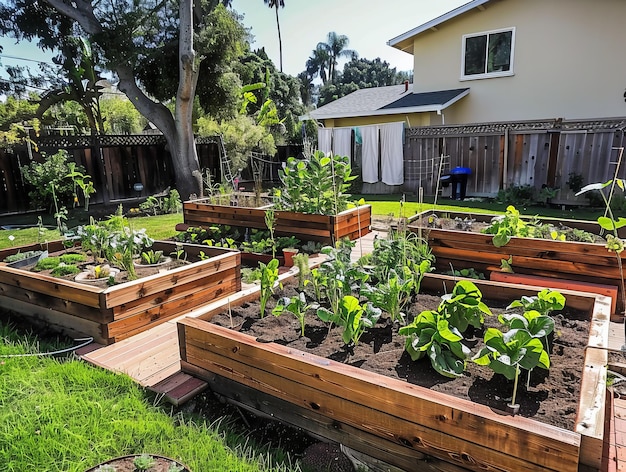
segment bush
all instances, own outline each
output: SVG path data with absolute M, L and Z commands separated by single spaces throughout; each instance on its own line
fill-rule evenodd
M 533 186 L 527 185 L 516 186 L 518 185 L 513 185 L 499 191 L 496 197 L 496 203 L 511 205 L 517 207 L 523 207 L 532 205 L 535 201 L 535 190 Z
M 25 180 L 33 187 L 29 192 L 30 203 L 33 208 L 47 208 L 52 210 L 54 205 L 52 185 L 54 185 L 54 191 L 59 206 L 70 206 L 74 199 L 74 181 L 69 175 L 71 171 L 70 163 L 68 154 L 66 150 L 61 150 L 51 156 L 46 156 L 42 153 L 44 160 L 43 162 L 34 162 L 21 168 Z M 81 166 L 75 166 L 74 170 L 78 172 L 85 173 L 85 169 Z

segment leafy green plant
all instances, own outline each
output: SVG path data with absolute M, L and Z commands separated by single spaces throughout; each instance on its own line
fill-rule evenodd
M 116 468 L 115 467 L 111 465 L 106 464 L 104 465 L 100 465 L 96 470 L 96 472 L 116 472 Z
M 345 295 L 339 301 L 337 311 L 331 311 L 324 307 L 317 308 L 317 316 L 325 322 L 333 323 L 343 328 L 342 339 L 347 346 L 351 342 L 355 345 L 357 345 L 361 337 L 368 328 L 372 328 L 381 316 L 382 311 L 369 303 L 361 305 L 356 297 L 349 295 Z
M 33 270 L 38 271 L 51 270 L 57 267 L 61 262 L 59 256 L 50 256 L 39 260 L 35 266 Z
M 284 168 L 278 172 L 283 185 L 282 189 L 275 191 L 276 205 L 278 209 L 312 214 L 335 215 L 347 209 L 350 201 L 350 195 L 346 193 L 349 187 L 349 182 L 355 178 L 351 174 L 350 160 L 348 156 L 327 156 L 321 151 L 314 151 L 304 160 L 299 160 L 293 157 L 288 158 Z
M 548 370 L 550 366 L 549 356 L 540 340 L 525 329 L 512 329 L 505 333 L 495 328 L 488 328 L 484 336 L 485 347 L 479 351 L 473 359 L 477 364 L 488 366 L 495 372 L 504 376 L 510 380 L 514 380 L 514 384 L 511 405 L 515 407 L 520 368 L 529 371 L 537 367 Z
M 491 225 L 483 230 L 484 233 L 494 235 L 492 242 L 495 247 L 500 247 L 504 246 L 510 241 L 511 237 L 533 237 L 535 229 L 533 225 L 526 222 L 521 218 L 520 213 L 513 205 L 509 205 L 504 215 L 499 215 L 493 218 Z
M 304 336 L 305 332 L 305 318 L 306 312 L 310 309 L 316 309 L 320 305 L 316 303 L 308 304 L 306 300 L 305 292 L 299 292 L 298 295 L 290 297 L 282 297 L 278 302 L 276 306 L 272 311 L 273 315 L 279 316 L 286 311 L 292 313 L 299 321 L 301 328 L 301 336 Z
M 260 316 L 262 319 L 265 315 L 267 302 L 272 294 L 277 283 L 279 275 L 278 266 L 279 268 L 279 262 L 277 259 L 273 259 L 266 264 L 259 262 L 259 267 L 261 271 L 260 298 Z
M 146 471 L 155 465 L 155 459 L 151 456 L 146 454 L 142 454 L 134 459 L 133 464 L 137 470 L 142 471 Z
M 390 270 L 387 280 L 374 286 L 365 283 L 361 290 L 361 295 L 365 296 L 373 305 L 387 312 L 392 321 L 404 321 L 405 315 L 402 311 L 410 298 L 414 288 L 414 279 L 409 268 L 406 265 L 403 269 L 402 274 L 398 274 L 394 268 Z
M 276 222 L 276 217 L 275 213 L 273 209 L 270 208 L 265 210 L 265 216 L 264 214 L 265 223 L 270 233 L 269 243 L 271 248 L 272 254 L 272 258 L 275 258 L 276 254 L 276 243 L 274 235 L 275 228 Z
M 426 356 L 429 357 L 432 367 L 440 374 L 447 377 L 460 377 L 465 369 L 466 361 L 471 351 L 461 342 L 464 338 L 460 331 L 448 321 L 446 314 L 441 308 L 436 311 L 423 311 L 408 325 L 400 328 L 399 334 L 406 336 L 404 348 L 414 362 Z
M 16 262 L 27 259 L 32 257 L 39 256 L 44 252 L 42 251 L 31 251 L 19 252 L 8 256 L 4 258 L 3 262 L 10 263 Z
M 241 267 L 242 281 L 249 284 L 251 284 L 261 280 L 261 270 L 257 267 L 258 268 Z
M 146 250 L 148 251 L 142 251 L 140 256 L 143 264 L 152 265 L 157 264 L 163 260 L 163 251 Z
M 506 188 L 499 191 L 495 199 L 496 203 L 506 204 L 523 207 L 531 205 L 534 203 L 535 199 L 534 195 L 535 191 L 534 187 L 530 185 L 510 185 Z
M 68 177 L 72 179 L 74 186 L 74 191 L 75 201 L 77 201 L 76 192 L 76 185 L 80 188 L 83 194 L 84 202 L 84 208 L 87 212 L 89 208 L 89 203 L 91 195 L 96 192 L 91 176 L 82 172 L 77 168 L 75 163 L 69 163 L 68 166 L 70 171 L 66 177 Z
M 80 272 L 80 269 L 75 265 L 61 263 L 53 269 L 50 274 L 57 277 L 76 274 Z
M 457 277 L 462 277 L 480 280 L 485 280 L 485 275 L 481 272 L 476 271 L 476 269 L 472 267 L 468 268 L 460 269 L 452 269 L 445 274 L 451 275 Z
M 405 349 L 414 361 L 428 355 L 434 369 L 442 375 L 449 377 L 459 377 L 464 370 L 470 351 L 463 343 L 463 334 L 470 325 L 479 328 L 483 326 L 485 314 L 490 315 L 491 311 L 482 301 L 482 294 L 473 282 L 466 280 L 462 280 L 456 283 L 452 293 L 443 296 L 440 304 L 436 311 L 425 311 L 419 314 L 412 323 L 399 329 L 399 333 L 407 337 L 405 341 Z
M 73 264 L 81 262 L 83 262 L 86 260 L 86 256 L 84 254 L 74 253 L 66 253 L 68 254 L 63 254 L 58 258 L 60 258 L 60 262 L 68 264 Z

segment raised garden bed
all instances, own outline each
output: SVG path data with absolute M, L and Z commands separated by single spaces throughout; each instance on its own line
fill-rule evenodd
M 25 268 L 14 268 L 5 264 L 0 266 L 0 306 L 49 325 L 72 336 L 92 336 L 97 343 L 110 344 L 138 333 L 188 312 L 198 305 L 235 293 L 241 289 L 240 264 L 240 252 L 232 250 L 185 243 L 183 247 L 188 261 L 197 260 L 173 269 L 163 271 L 108 287 L 78 282 L 30 271 Z M 177 249 L 177 243 L 166 241 L 155 241 L 152 249 L 169 254 Z M 202 260 L 197 259 L 202 250 L 208 258 Z M 57 243 L 49 244 L 49 249 L 59 250 Z
M 580 374 L 581 389 L 580 402 L 574 428 L 568 430 L 519 416 L 511 417 L 486 406 L 383 375 L 371 372 L 215 325 L 206 321 L 225 309 L 219 308 L 198 319 L 182 319 L 178 325 L 183 370 L 206 380 L 214 391 L 235 403 L 260 413 L 266 414 L 406 470 L 420 470 L 429 463 L 444 470 L 552 471 L 576 471 L 581 465 L 599 469 L 602 456 L 607 352 L 603 349 L 607 343 L 610 300 L 606 297 L 563 291 L 570 307 L 585 310 L 590 321 L 589 348 L 584 349 L 585 366 Z M 541 287 L 526 287 L 490 282 L 476 282 L 485 298 L 509 301 L 536 293 Z M 439 289 L 445 284 L 450 292 L 454 283 L 451 277 L 429 274 L 422 281 L 422 290 Z
M 275 231 L 278 236 L 293 236 L 302 241 L 315 241 L 330 245 L 343 238 L 356 239 L 370 232 L 371 218 L 371 205 L 362 205 L 342 212 L 332 216 L 285 211 L 275 211 L 276 221 Z M 193 227 L 206 227 L 217 224 L 247 228 L 266 229 L 265 216 L 265 210 L 271 206 L 257 208 L 217 205 L 209 203 L 208 199 L 183 202 L 184 223 Z
M 470 218 L 485 222 L 489 222 L 494 215 L 471 214 L 460 212 L 437 212 L 427 211 L 412 218 L 409 226 L 410 230 L 425 237 L 432 252 L 436 258 L 436 267 L 440 272 L 472 268 L 479 272 L 488 273 L 499 269 L 502 260 L 510 260 L 513 272 L 545 278 L 545 284 L 549 284 L 549 279 L 562 279 L 609 286 L 616 288 L 620 286 L 621 275 L 615 254 L 608 251 L 604 244 L 521 237 L 513 237 L 505 246 L 497 247 L 492 243 L 493 235 L 478 232 L 453 229 L 431 228 L 428 224 L 428 218 L 434 214 L 443 219 Z M 600 230 L 596 223 L 571 220 L 553 220 L 571 228 L 575 228 L 591 232 Z M 620 318 L 623 305 L 622 294 L 617 290 L 617 300 L 614 306 L 619 313 L 614 319 Z M 576 289 L 573 282 L 571 288 Z

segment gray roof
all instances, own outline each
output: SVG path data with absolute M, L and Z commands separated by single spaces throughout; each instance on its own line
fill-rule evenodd
M 326 119 L 386 115 L 441 111 L 470 93 L 468 88 L 417 93 L 413 93 L 413 85 L 409 83 L 407 91 L 405 84 L 391 86 L 361 89 L 312 111 L 307 115 L 300 117 L 301 120 L 310 119 L 315 119 L 319 120 Z

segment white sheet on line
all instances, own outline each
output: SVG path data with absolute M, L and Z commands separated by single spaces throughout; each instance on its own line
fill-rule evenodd
M 333 128 L 333 151 L 335 155 L 344 156 L 348 156 L 351 160 L 352 156 L 352 128 Z
M 332 152 L 332 128 L 318 128 L 318 150 L 319 150 L 327 154 Z
M 362 139 L 362 178 L 364 183 L 377 183 L 379 180 L 379 126 L 374 125 L 372 126 L 364 126 L 360 127 Z
M 380 125 L 381 153 L 381 160 L 382 182 L 388 185 L 400 185 L 404 183 L 403 166 L 404 159 L 403 158 L 403 122 L 397 122 Z

